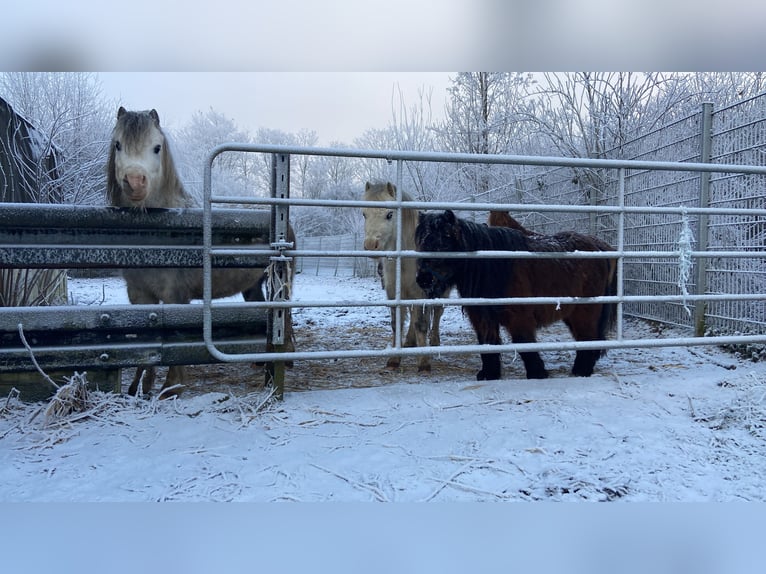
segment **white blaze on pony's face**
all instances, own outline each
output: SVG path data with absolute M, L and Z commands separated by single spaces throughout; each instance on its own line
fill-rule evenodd
M 151 195 L 156 192 L 163 179 L 163 159 L 166 143 L 165 137 L 159 126 L 159 118 L 156 110 L 145 112 L 129 112 L 121 107 L 118 112 L 118 121 L 113 133 L 111 154 L 114 154 L 114 176 L 121 191 L 121 204 L 128 206 L 151 206 Z
M 364 249 L 374 251 L 390 250 L 395 248 L 396 234 L 396 210 L 391 208 L 378 208 L 364 207 L 362 211 L 365 224 L 365 232 Z M 391 201 L 396 200 L 396 188 L 391 183 L 381 184 L 372 184 L 368 181 L 365 187 L 364 200 Z

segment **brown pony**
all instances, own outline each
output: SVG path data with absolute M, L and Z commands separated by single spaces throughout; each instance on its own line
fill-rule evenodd
M 518 230 L 526 236 L 539 235 L 538 233 L 526 228 L 516 220 L 506 211 L 489 211 L 488 226 L 505 227 Z
M 440 306 L 421 306 L 416 305 L 402 309 L 401 317 L 404 322 L 408 309 L 410 314 L 410 323 L 404 343 L 404 347 L 427 346 L 427 341 L 432 346 L 440 346 L 439 324 L 444 308 Z M 392 251 L 396 249 L 396 211 L 392 208 L 364 207 L 362 211 L 365 223 L 365 234 L 364 249 L 374 251 Z M 424 299 L 424 293 L 415 281 L 416 273 L 416 263 L 414 258 L 402 258 L 401 263 L 401 298 L 406 299 Z M 388 299 L 395 299 L 396 262 L 394 258 L 379 258 L 378 271 Z M 418 213 L 417 209 L 407 208 L 402 210 L 402 250 L 414 250 L 414 236 Z M 390 183 L 371 184 L 367 181 L 363 197 L 364 201 L 396 201 L 396 187 Z M 423 355 L 418 358 L 418 371 L 431 371 L 430 357 Z M 396 309 L 391 306 L 392 341 L 396 346 Z M 396 369 L 400 364 L 400 357 L 390 357 L 387 362 L 387 368 Z M 402 201 L 411 201 L 410 196 L 402 191 Z
M 192 207 L 194 202 L 181 183 L 156 111 L 128 111 L 120 107 L 112 134 L 107 166 L 107 202 L 112 206 L 138 209 Z M 164 268 L 160 269 L 126 269 L 122 271 L 131 304 L 156 304 L 160 302 L 171 304 L 185 304 L 203 297 L 203 276 L 201 268 Z M 246 301 L 264 301 L 263 286 L 266 275 L 264 268 L 229 268 L 212 270 L 212 298 L 220 298 L 242 293 Z M 143 379 L 142 387 L 143 393 L 150 393 L 155 377 L 154 366 L 144 365 L 138 368 L 128 391 L 132 396 L 137 393 L 139 382 Z M 181 365 L 170 366 L 161 397 L 176 394 L 186 378 L 185 367 Z M 286 348 L 293 351 L 291 319 L 288 308 L 286 335 Z M 295 237 L 290 228 L 288 240 L 295 242 Z M 291 267 L 290 274 L 291 285 L 294 271 Z
M 475 258 L 421 258 L 417 260 L 417 281 L 430 298 L 439 297 L 448 288 L 456 286 L 462 298 L 559 297 L 592 297 L 616 294 L 616 259 L 525 259 L 519 258 L 495 259 Z M 572 232 L 564 232 L 548 236 L 512 228 L 487 226 L 458 218 L 449 210 L 442 213 L 420 214 L 415 236 L 416 250 L 424 252 L 519 251 L 543 252 L 612 251 L 611 246 L 596 238 Z M 501 344 L 500 325 L 505 328 L 515 343 L 535 343 L 537 329 L 559 320 L 563 321 L 577 341 L 603 340 L 614 324 L 616 304 L 595 304 L 467 305 L 463 307 L 475 331 L 480 344 Z M 604 353 L 600 350 L 578 350 L 572 371 L 574 376 L 590 376 L 599 357 Z M 501 377 L 500 355 L 496 353 L 483 353 L 481 370 L 477 374 L 477 380 L 493 380 Z M 546 378 L 548 374 L 538 352 L 520 352 L 528 378 Z

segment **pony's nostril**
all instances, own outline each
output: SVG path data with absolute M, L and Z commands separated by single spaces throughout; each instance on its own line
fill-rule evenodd
M 140 190 L 146 188 L 147 184 L 147 176 L 144 174 L 127 174 L 124 180 L 131 189 L 136 190 Z

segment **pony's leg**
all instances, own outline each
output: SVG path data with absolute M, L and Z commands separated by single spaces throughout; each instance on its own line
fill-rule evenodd
M 549 374 L 545 368 L 543 360 L 538 352 L 520 352 L 519 354 L 524 364 L 526 372 L 527 379 L 543 379 L 548 378 Z M 534 334 L 516 332 L 511 334 L 512 340 L 515 344 L 532 343 L 537 342 Z
M 397 325 L 396 314 L 396 308 L 391 306 L 390 310 L 392 333 L 392 348 L 395 348 L 397 343 L 396 336 Z M 399 368 L 401 360 L 401 356 L 390 356 L 387 361 L 386 366 L 387 369 L 395 370 Z M 402 315 L 404 315 L 404 311 L 402 311 Z
M 490 312 L 483 310 L 478 307 L 472 307 L 467 310 L 467 313 L 476 333 L 479 344 L 499 344 L 501 343 L 499 322 L 491 316 Z M 501 357 L 499 353 L 481 353 L 482 367 L 476 376 L 476 380 L 496 380 L 501 378 Z
M 182 365 L 174 365 L 169 368 L 166 380 L 161 389 L 159 397 L 162 398 L 168 398 L 180 395 L 186 382 L 186 368 Z
M 150 365 L 141 365 L 136 368 L 133 380 L 128 390 L 128 394 L 132 396 L 136 396 L 139 383 L 142 387 L 142 391 L 145 396 L 151 392 L 156 376 L 156 370 L 154 366 Z M 146 290 L 138 283 L 129 279 L 130 275 L 125 275 L 128 297 L 131 304 L 158 304 L 159 300 Z
M 165 382 L 161 388 L 159 398 L 168 398 L 174 396 L 180 395 L 186 383 L 186 367 L 183 365 L 173 365 L 169 367 Z M 174 298 L 169 297 L 166 303 L 171 304 L 190 304 L 190 299 L 176 293 Z
M 144 365 L 136 368 L 133 380 L 128 390 L 128 394 L 132 396 L 136 396 L 138 389 L 138 385 L 142 383 L 142 392 L 146 395 L 150 392 L 154 382 L 156 374 L 155 366 Z
M 573 376 L 590 377 L 594 370 L 594 366 L 601 354 L 601 350 L 577 350 L 575 361 L 572 370 Z
M 435 306 L 431 308 L 432 310 L 432 317 L 430 335 L 430 341 L 429 339 L 430 346 L 440 346 L 440 324 L 441 318 L 444 312 L 444 306 Z
M 477 373 L 476 378 L 478 380 L 498 380 L 501 376 L 501 362 L 499 353 L 481 353 L 482 365 L 482 369 Z
M 409 324 L 408 328 L 403 344 L 404 347 L 411 347 L 420 346 L 418 342 L 418 331 L 417 318 L 415 314 L 414 310 L 410 310 L 409 315 Z M 403 314 L 403 322 L 404 320 L 404 312 Z
M 431 317 L 431 308 L 422 306 L 414 305 L 411 310 L 411 319 L 410 324 L 415 327 L 416 342 L 418 347 L 427 347 L 428 329 Z M 429 355 L 422 355 L 418 357 L 418 372 L 431 372 L 431 360 Z
M 598 332 L 598 319 L 600 312 L 600 307 L 589 305 L 582 305 L 567 318 L 564 321 L 576 341 L 591 341 L 599 339 Z M 594 366 L 604 351 L 597 349 L 593 350 L 577 350 L 575 361 L 571 372 L 575 376 L 586 377 L 590 377 L 594 370 Z

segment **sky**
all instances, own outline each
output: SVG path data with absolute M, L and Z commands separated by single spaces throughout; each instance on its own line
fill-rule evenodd
M 319 145 L 329 145 L 333 142 L 351 143 L 369 128 L 385 128 L 392 120 L 392 102 L 398 102 L 400 90 L 408 107 L 419 102 L 419 92 L 431 93 L 431 105 L 434 118 L 442 115 L 446 98 L 446 90 L 455 74 L 445 72 L 192 72 L 101 72 L 100 77 L 105 97 L 116 101 L 128 109 L 156 109 L 164 126 L 173 129 L 185 125 L 195 112 L 212 109 L 232 119 L 239 128 L 253 134 L 261 127 L 296 133 L 304 129 L 316 131 Z

